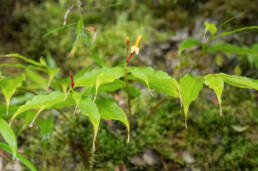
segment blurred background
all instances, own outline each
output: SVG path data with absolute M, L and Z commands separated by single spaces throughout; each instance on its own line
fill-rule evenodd
M 180 58 L 180 71 L 177 66 L 179 62 L 178 49 L 181 42 L 189 38 L 202 40 L 205 28 L 203 23 L 207 21 L 216 25 L 219 33 L 243 27 L 258 25 L 258 1 L 248 0 L 237 1 L 233 0 L 128 0 L 43 0 L 0 0 L 0 54 L 17 53 L 36 60 L 43 56 L 51 66 L 61 67 L 61 76 L 67 77 L 70 70 L 75 73 L 88 66 L 113 66 L 122 64 L 125 60 L 126 52 L 125 36 L 130 37 L 133 43 L 140 33 L 143 37 L 140 47 L 140 54 L 133 59 L 130 65 L 141 66 L 148 66 L 165 71 L 174 77 L 179 78 L 186 73 L 190 72 L 194 75 L 201 75 L 218 72 L 247 76 L 258 80 L 258 56 L 250 54 L 234 53 L 228 52 L 204 53 L 200 47 L 185 51 Z M 130 143 L 126 144 L 126 134 L 123 126 L 115 122 L 102 122 L 97 141 L 97 151 L 94 157 L 96 170 L 224 170 L 258 170 L 258 92 L 225 86 L 222 98 L 223 118 L 218 115 L 218 104 L 215 94 L 210 90 L 204 88 L 197 101 L 192 104 L 188 121 L 188 130 L 184 126 L 184 114 L 180 107 L 179 101 L 164 99 L 164 95 L 158 94 L 151 97 L 146 89 L 141 93 L 135 90 L 132 107 L 136 123 L 132 130 Z M 42 170 L 87 170 L 89 166 L 92 134 L 92 127 L 87 119 L 72 121 L 79 126 L 75 132 L 63 119 L 54 123 L 73 144 L 69 146 L 61 141 L 54 131 L 47 145 L 47 151 L 42 159 L 42 146 L 38 128 L 24 130 L 19 136 L 19 147 L 26 157 Z M 258 51 L 258 30 L 254 29 L 241 32 L 218 39 L 236 46 L 250 48 Z M 84 21 L 84 26 L 86 33 L 80 41 L 76 42 L 76 25 L 81 16 Z M 5 161 L 0 152 L 0 163 L 11 170 L 21 169 L 23 166 Z M 0 68 L 3 74 L 9 75 L 17 70 Z M 125 105 L 125 98 L 118 96 L 119 92 L 115 95 L 121 106 Z M 0 58 L 0 63 L 16 63 L 18 61 Z M 76 52 L 72 52 L 76 44 Z M 67 26 L 62 26 L 65 21 Z

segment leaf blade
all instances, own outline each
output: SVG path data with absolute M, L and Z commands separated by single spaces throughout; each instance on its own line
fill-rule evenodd
M 180 80 L 180 90 L 181 98 L 183 105 L 185 116 L 185 125 L 187 129 L 187 116 L 189 107 L 192 102 L 197 99 L 198 96 L 200 91 L 203 87 L 203 82 L 200 77 L 193 76 L 189 74 L 187 74 L 182 78 Z
M 224 87 L 224 83 L 223 79 L 219 77 L 215 77 L 211 75 L 207 75 L 206 77 L 205 75 L 205 83 L 210 89 L 214 90 L 215 93 L 217 97 L 220 108 L 220 115 L 222 116 L 221 98 Z
M 17 153 L 17 155 L 16 155 L 19 160 L 32 171 L 37 171 L 36 167 L 28 160 L 21 155 L 22 154 Z M 10 151 L 12 151 L 10 147 L 8 145 L 1 142 L 0 143 L 0 148 L 8 152 L 9 153 L 13 153 Z
M 123 110 L 114 100 L 110 99 L 109 99 L 100 98 L 96 100 L 96 103 L 98 107 L 101 117 L 105 119 L 106 120 L 116 120 L 120 121 L 126 126 L 128 134 L 128 143 L 129 141 L 130 126 L 129 124 L 126 113 Z
M 90 120 L 93 126 L 94 131 L 93 144 L 93 153 L 95 150 L 95 143 L 98 131 L 100 120 L 101 117 L 96 104 L 88 97 L 82 97 L 78 106 L 78 107 L 85 116 L 89 117 Z
M 9 145 L 13 155 L 13 159 L 14 158 L 16 157 L 17 149 L 17 142 L 16 137 L 13 131 L 8 124 L 4 119 L 0 118 L 0 132 L 2 136 L 8 144 Z

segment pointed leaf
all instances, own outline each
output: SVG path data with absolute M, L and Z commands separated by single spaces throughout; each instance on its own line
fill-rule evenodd
M 203 81 L 201 77 L 191 76 L 193 75 L 187 74 L 182 78 L 180 80 L 180 87 L 181 99 L 183 104 L 185 116 L 185 125 L 187 128 L 187 121 L 186 123 L 187 117 L 187 115 L 190 104 L 198 97 L 200 91 L 203 87 Z
M 14 158 L 16 157 L 17 147 L 17 142 L 16 137 L 13 131 L 9 126 L 8 124 L 4 119 L 0 118 L 0 132 L 2 136 L 8 144 L 9 145 L 13 155 L 13 159 Z
M 72 94 L 72 96 L 76 104 L 76 106 L 74 110 L 73 114 L 75 114 L 78 106 L 80 102 L 81 98 L 81 94 L 75 91 L 73 91 Z
M 206 21 L 204 22 L 205 28 L 205 35 L 208 30 L 211 34 L 212 35 L 214 35 L 217 31 L 218 30 L 216 26 L 213 24 Z
M 99 126 L 101 116 L 99 112 L 96 104 L 88 97 L 83 97 L 80 101 L 79 108 L 84 115 L 88 116 L 92 124 L 94 129 L 93 146 L 93 153 L 95 150 L 95 143 Z
M 211 53 L 219 52 L 230 53 L 234 54 L 247 55 L 258 55 L 258 50 L 253 48 L 250 48 L 242 46 L 243 47 L 234 45 L 227 43 L 222 42 L 218 42 L 209 47 L 207 49 L 208 52 L 213 52 Z
M 54 119 L 52 118 L 49 118 L 45 119 L 40 119 L 39 121 L 39 125 L 41 134 L 41 138 L 43 142 L 43 144 L 49 141 L 49 139 L 50 139 L 54 124 Z
M 166 73 L 162 71 L 156 71 L 154 70 L 150 67 L 128 67 L 128 71 L 130 72 L 133 70 L 135 70 L 142 73 L 147 77 L 150 88 L 150 89 L 154 89 L 159 92 L 163 93 L 169 96 L 177 98 L 179 95 L 178 89 L 179 87 L 177 82 L 176 79 L 175 79 L 171 77 Z M 138 78 L 133 75 L 134 77 L 128 79 L 133 79 L 142 81 L 146 84 L 147 83 L 143 80 L 139 79 L 141 77 L 138 77 Z
M 37 171 L 37 170 L 33 164 L 28 160 L 21 155 L 22 154 L 17 153 L 16 157 L 22 162 L 20 163 L 22 163 L 26 166 L 32 171 Z M 12 149 L 8 145 L 1 142 L 0 143 L 0 148 L 8 152 L 8 153 L 12 153 Z
M 23 123 L 23 125 L 20 131 L 21 131 L 26 127 L 30 125 L 30 124 L 33 120 L 33 119 L 37 113 L 36 111 L 27 111 L 25 114 L 25 119 Z
M 142 80 L 143 81 L 144 81 L 147 86 L 149 92 L 152 96 L 152 94 L 149 83 L 148 78 L 144 73 L 144 72 L 141 71 L 141 69 L 139 69 L 136 67 L 132 68 L 130 68 L 130 71 L 132 75 L 138 79 Z
M 229 75 L 222 73 L 218 74 L 214 74 L 214 75 L 219 77 L 223 79 L 224 81 L 225 82 L 233 86 L 243 88 L 253 89 L 258 90 L 258 80 L 253 79 L 241 76 L 231 75 Z
M 122 108 L 113 100 L 111 99 L 98 98 L 96 102 L 97 105 L 102 118 L 104 118 L 106 120 L 118 120 L 122 122 L 126 126 L 128 133 L 128 142 L 129 140 L 129 136 L 130 128 L 128 120 L 126 115 Z
M 4 56 L 9 57 L 16 57 L 21 59 L 29 63 L 34 65 L 43 67 L 43 65 L 42 64 L 38 62 L 23 56 L 19 54 L 8 54 Z
M 35 89 L 43 89 L 47 88 L 48 84 L 48 83 L 47 79 L 43 78 L 42 75 L 41 75 L 37 72 L 34 71 L 30 69 L 26 69 L 26 73 L 27 77 L 32 83 L 31 85 L 30 83 L 30 88 Z
M 50 86 L 51 82 L 57 73 L 58 73 L 59 69 L 60 68 L 47 68 L 48 70 L 49 77 L 48 88 Z
M 68 24 L 54 28 L 50 30 L 45 34 L 43 35 L 43 39 L 44 38 L 59 31 L 63 30 L 72 26 L 76 25 L 78 23 L 70 23 L 72 24 Z
M 7 108 L 7 115 L 8 113 L 8 109 L 10 102 L 11 97 L 12 97 L 15 92 L 17 88 L 21 86 L 23 81 L 25 80 L 25 76 L 24 74 L 20 74 L 22 75 L 12 78 L 8 78 L 0 81 L 0 87 L 4 96 L 5 96 Z
M 81 32 L 82 34 L 83 28 L 83 18 L 82 17 L 78 20 L 77 25 L 76 35 L 79 36 L 80 36 Z
M 90 66 L 85 67 L 81 70 L 75 74 L 74 79 L 76 80 L 84 75 L 88 72 L 92 70 L 94 67 L 92 65 L 88 65 Z
M 99 88 L 98 92 L 102 93 L 107 92 L 113 92 L 117 90 L 125 87 L 125 82 L 121 80 L 116 80 L 110 83 L 108 83 L 102 84 Z
M 186 49 L 191 48 L 195 46 L 200 45 L 200 42 L 197 40 L 192 39 L 188 39 L 186 40 L 181 43 L 180 42 L 178 53 L 179 56 L 181 56 L 182 52 Z
M 213 89 L 217 97 L 219 105 L 220 105 L 220 115 L 222 115 L 221 100 L 222 93 L 224 88 L 224 82 L 222 78 L 213 76 L 212 75 L 208 75 L 206 76 L 205 77 L 205 84 L 211 89 Z
M 31 100 L 29 100 L 23 105 L 18 109 L 12 117 L 11 120 L 11 124 L 13 120 L 14 119 L 21 113 L 31 109 L 39 109 L 39 110 L 32 122 L 34 122 L 34 121 L 38 115 L 42 110 L 46 109 L 58 104 L 59 103 L 64 101 L 65 96 L 63 93 L 59 92 L 52 92 L 52 93 L 45 95 L 38 95 L 34 96 Z
M 231 31 L 223 32 L 215 37 L 213 38 L 218 38 L 233 34 L 239 32 L 247 30 L 256 29 L 258 29 L 258 26 L 249 26 L 247 27 L 239 28 Z
M 98 93 L 98 88 L 103 84 L 110 83 L 121 78 L 124 74 L 124 69 L 120 67 L 106 68 L 108 67 L 104 68 L 85 73 L 82 77 L 78 78 L 75 82 L 75 87 L 81 86 L 88 87 L 94 87 L 95 85 L 95 96 L 94 101 L 95 101 L 97 93 Z

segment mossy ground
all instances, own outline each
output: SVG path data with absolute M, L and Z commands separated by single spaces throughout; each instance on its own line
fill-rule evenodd
M 214 93 L 207 89 L 202 91 L 197 101 L 191 104 L 187 130 L 184 124 L 184 114 L 179 101 L 171 99 L 165 101 L 151 113 L 149 119 L 145 122 L 146 117 L 154 106 L 164 97 L 160 95 L 150 96 L 146 92 L 133 99 L 134 124 L 130 134 L 130 143 L 126 143 L 127 135 L 124 126 L 117 122 L 112 122 L 113 126 L 109 126 L 102 120 L 97 139 L 97 149 L 93 157 L 91 153 L 93 132 L 91 124 L 87 118 L 82 116 L 77 116 L 75 120 L 72 114 L 74 108 L 67 108 L 65 114 L 76 126 L 75 130 L 71 125 L 55 111 L 50 110 L 41 115 L 42 118 L 51 117 L 55 118 L 55 129 L 45 151 L 43 150 L 38 127 L 28 128 L 21 133 L 18 140 L 19 146 L 24 152 L 26 157 L 42 170 L 87 170 L 94 157 L 94 169 L 99 170 L 112 170 L 118 165 L 124 164 L 128 170 L 175 170 L 189 169 L 204 170 L 257 170 L 258 166 L 258 129 L 257 125 L 258 121 L 257 92 L 253 92 L 243 89 L 234 88 L 226 86 L 222 98 L 223 116 L 219 116 L 219 108 Z M 234 10 L 243 11 L 246 7 L 250 11 L 248 16 L 242 15 L 228 24 L 226 28 L 233 28 L 237 25 L 242 26 L 249 24 L 255 24 L 254 17 L 257 12 L 253 1 L 238 2 L 217 0 L 213 1 L 182 1 L 172 4 L 170 0 L 161 1 L 157 8 L 153 2 L 143 3 L 137 3 L 133 0 L 118 7 L 107 8 L 87 11 L 84 16 L 85 26 L 95 26 L 98 30 L 98 35 L 95 45 L 89 48 L 88 40 L 79 48 L 74 57 L 67 58 L 75 40 L 75 28 L 69 28 L 44 38 L 44 35 L 51 29 L 63 23 L 63 16 L 70 3 L 63 0 L 58 3 L 50 1 L 34 3 L 24 2 L 17 2 L 13 11 L 9 7 L 13 5 L 6 3 L 7 9 L 4 15 L 13 15 L 3 26 L 1 34 L 4 39 L 0 41 L 2 53 L 18 52 L 26 56 L 31 56 L 38 60 L 40 56 L 51 56 L 63 70 L 64 77 L 71 70 L 75 72 L 84 67 L 96 63 L 91 59 L 93 52 L 109 66 L 121 63 L 125 58 L 125 36 L 129 36 L 134 40 L 139 34 L 143 34 L 143 44 L 152 48 L 158 43 L 167 41 L 180 28 L 189 26 L 187 31 L 191 34 L 191 28 L 195 23 L 195 17 L 208 17 L 214 19 L 220 23 L 233 16 Z M 212 64 L 214 56 L 205 55 L 200 57 L 200 53 L 187 53 L 182 58 L 182 68 L 199 68 L 199 73 L 204 74 L 210 72 L 207 63 Z M 159 158 L 158 164 L 150 166 L 136 166 L 131 161 L 133 156 L 142 156 L 146 149 L 150 149 L 156 153 Z M 243 68 L 243 74 L 247 74 L 253 71 L 245 61 L 240 64 Z M 79 16 L 76 10 L 71 13 L 68 22 L 72 23 L 76 22 Z M 211 70 L 227 72 L 233 72 L 228 63 L 226 68 L 221 66 Z M 166 70 L 162 64 L 164 59 L 157 59 L 154 67 Z M 107 1 L 93 3 L 92 6 L 103 6 Z M 248 40 L 239 38 L 242 44 L 249 44 Z M 253 34 L 252 31 L 243 35 L 247 37 Z M 258 77 L 254 71 L 251 76 Z M 239 128 L 250 127 L 243 131 Z M 233 60 L 238 64 L 242 60 Z M 187 155 L 192 161 L 187 160 Z M 140 126 L 144 120 L 144 126 Z M 66 139 L 73 143 L 67 143 Z M 197 58 L 199 63 L 195 64 Z

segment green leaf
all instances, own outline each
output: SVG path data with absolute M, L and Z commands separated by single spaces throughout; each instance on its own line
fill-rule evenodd
M 178 56 L 181 56 L 182 52 L 186 49 L 191 48 L 193 47 L 202 44 L 197 40 L 192 39 L 188 39 L 186 40 L 181 43 L 180 43 L 178 52 Z
M 101 85 L 98 90 L 99 93 L 109 92 L 113 92 L 117 90 L 125 87 L 125 82 L 121 80 L 116 80 L 110 83 L 106 83 Z M 95 89 L 94 92 L 91 94 L 94 94 L 95 93 Z
M 214 75 L 223 79 L 223 81 L 233 86 L 241 88 L 245 88 L 258 90 L 258 80 L 252 79 L 246 77 L 233 75 L 229 75 L 222 73 L 218 74 L 214 74 Z
M 57 27 L 50 30 L 45 34 L 43 35 L 43 39 L 44 38 L 59 31 L 63 30 L 72 26 L 76 25 L 76 23 L 71 23 L 73 24 L 65 24 L 67 25 Z
M 214 33 L 215 35 L 217 31 L 218 30 L 216 26 L 213 24 L 206 21 L 204 22 L 205 28 L 205 34 L 206 34 L 208 30 L 210 32 L 213 37 Z
M 154 89 L 159 92 L 163 93 L 167 95 L 175 98 L 179 97 L 178 87 L 179 88 L 177 81 L 175 79 L 171 77 L 166 73 L 162 71 L 156 71 L 154 70 L 150 67 L 128 67 L 128 71 L 130 72 L 134 70 L 135 71 L 143 73 L 147 78 L 149 85 L 150 89 Z M 145 84 L 147 82 L 133 75 L 133 78 L 128 77 L 130 78 L 129 79 L 139 80 Z
M 220 34 L 214 37 L 214 38 L 218 38 L 233 34 L 239 32 L 247 30 L 256 29 L 258 29 L 258 26 L 249 26 L 247 27 L 239 28 L 231 31 L 223 32 Z
M 72 94 L 72 96 L 76 104 L 76 106 L 73 113 L 75 116 L 76 111 L 81 99 L 81 94 L 75 91 L 73 91 Z
M 40 64 L 41 62 L 42 66 L 47 67 L 47 64 L 44 58 L 42 56 L 40 59 Z
M 205 84 L 211 89 L 213 89 L 217 97 L 220 108 L 220 115 L 222 115 L 221 99 L 222 94 L 224 87 L 224 82 L 222 78 L 213 76 L 214 75 L 209 75 L 205 76 Z
M 33 119 L 37 113 L 36 111 L 27 111 L 25 114 L 25 119 L 23 123 L 23 125 L 20 131 L 22 131 L 25 127 L 29 126 Z M 19 135 L 18 133 L 17 135 Z
M 17 153 L 16 157 L 26 166 L 32 171 L 37 171 L 37 170 L 33 164 L 28 160 L 21 155 L 22 154 Z M 8 145 L 1 142 L 0 143 L 0 148 L 8 152 L 8 153 L 12 153 L 12 149 Z
M 258 55 L 248 55 L 248 61 L 250 64 L 252 69 L 253 67 L 257 69 L 258 69 Z M 252 47 L 253 50 L 258 52 L 258 43 L 255 43 Z
M 207 49 L 208 52 L 214 52 L 212 53 L 219 52 L 230 53 L 244 55 L 258 55 L 258 50 L 253 48 L 243 47 L 237 46 L 227 43 L 222 42 L 218 42 L 209 47 Z
M 80 101 L 79 108 L 82 113 L 83 114 L 87 116 L 90 120 L 93 125 L 94 130 L 93 145 L 93 153 L 95 150 L 95 143 L 99 126 L 100 121 L 101 117 L 101 116 L 99 112 L 96 104 L 88 97 L 82 97 L 82 99 Z
M 26 73 L 27 77 L 31 82 L 30 87 L 32 89 L 46 89 L 48 85 L 48 81 L 37 72 L 34 71 L 30 69 L 26 69 Z
M 122 122 L 126 126 L 128 133 L 128 141 L 129 143 L 129 138 L 130 126 L 126 115 L 122 108 L 113 100 L 111 99 L 98 98 L 96 102 L 97 105 L 102 118 L 104 118 L 106 120 L 118 120 Z
M 2 117 L 4 119 L 9 120 L 12 115 L 16 112 L 19 107 L 18 105 L 9 105 L 8 110 L 8 115 L 6 115 L 7 111 L 7 107 L 6 104 L 0 104 L 0 117 Z
M 110 83 L 116 80 L 121 78 L 124 74 L 124 72 L 125 72 L 123 68 L 119 67 L 115 67 L 113 68 L 109 68 L 105 69 L 97 76 L 96 83 L 95 97 L 94 100 L 96 99 L 96 94 L 97 96 L 99 86 L 106 83 Z
M 13 131 L 8 124 L 4 119 L 0 118 L 0 132 L 2 136 L 9 145 L 11 149 L 13 156 L 14 159 L 16 157 L 17 147 L 17 142 L 16 137 Z
M 47 70 L 48 68 L 49 79 L 47 88 L 48 87 L 49 87 L 51 83 L 51 82 L 57 73 L 58 73 L 59 69 L 60 68 L 49 68 L 48 66 Z
M 42 64 L 38 62 L 23 56 L 19 54 L 13 53 L 15 54 L 8 54 L 3 56 L 10 57 L 15 57 L 23 60 L 31 64 L 42 67 L 45 65 L 42 65 Z
M 71 81 L 69 77 L 62 79 L 57 79 L 58 84 L 59 84 L 62 89 L 63 92 L 66 93 Z
M 132 84 L 129 84 L 128 88 L 129 90 L 130 97 L 132 97 L 132 98 L 140 96 L 141 92 L 141 90 L 137 88 L 137 87 Z
M 95 53 L 91 53 L 93 54 L 89 56 L 101 67 L 104 67 L 105 65 L 102 59 L 98 56 L 96 52 L 93 52 Z
M 93 69 L 93 66 L 92 65 L 88 65 L 90 66 L 85 67 L 77 73 L 76 74 L 75 73 L 74 80 L 76 80 L 81 77 L 88 72 Z
M 98 93 L 98 88 L 103 84 L 110 83 L 121 78 L 124 74 L 124 69 L 120 67 L 116 67 L 110 68 L 105 67 L 105 68 L 98 69 L 90 72 L 85 73 L 83 76 L 78 78 L 75 82 L 75 87 L 83 86 L 84 87 L 94 87 L 95 85 L 95 95 L 94 102 L 96 98 L 96 96 Z
M 65 94 L 64 92 L 64 100 L 63 100 L 52 106 L 50 107 L 53 109 L 62 109 L 62 108 L 71 106 L 76 105 L 76 103 L 71 94 Z
M 5 79 L 0 81 L 0 87 L 4 96 L 5 96 L 7 109 L 7 116 L 8 114 L 8 109 L 10 102 L 11 98 L 15 92 L 17 88 L 21 86 L 23 81 L 25 80 L 25 75 L 23 74 L 20 75 L 16 77 L 10 78 Z
M 30 125 L 31 126 L 32 126 L 35 120 L 41 111 L 45 109 L 50 108 L 55 105 L 64 101 L 65 100 L 65 96 L 63 93 L 59 92 L 52 92 L 52 93 L 45 95 L 37 95 L 32 98 L 32 99 L 27 101 L 24 105 L 20 106 L 20 107 L 15 113 L 12 117 L 10 123 L 11 124 L 14 119 L 20 114 L 23 112 L 27 111 L 31 109 L 39 109 L 38 112 L 33 119 Z
M 82 17 L 78 20 L 77 24 L 77 28 L 76 33 L 77 36 L 80 36 L 83 30 L 83 18 Z
M 138 79 L 139 79 L 145 82 L 145 85 L 147 85 L 148 90 L 151 95 L 152 95 L 152 94 L 149 83 L 148 78 L 144 73 L 143 71 L 142 73 L 142 70 L 136 67 L 132 68 L 130 68 L 130 71 L 132 75 Z
M 84 73 L 84 74 L 76 79 L 75 82 L 74 88 L 79 87 L 92 87 L 96 85 L 96 82 L 97 76 L 105 69 L 103 68 L 99 69 L 98 69 L 88 72 Z
M 54 126 L 54 119 L 52 118 L 49 118 L 45 119 L 40 119 L 39 121 L 39 125 L 41 134 L 41 138 L 43 143 L 44 144 L 48 142 L 51 136 L 52 131 Z
M 181 100 L 183 104 L 185 116 L 185 125 L 187 129 L 187 115 L 190 104 L 198 97 L 200 91 L 203 87 L 203 82 L 202 77 L 193 76 L 189 74 L 187 74 L 182 78 L 180 80 L 180 88 Z

